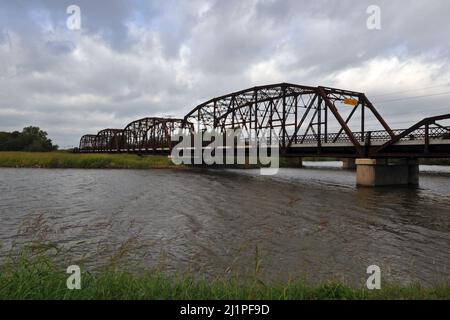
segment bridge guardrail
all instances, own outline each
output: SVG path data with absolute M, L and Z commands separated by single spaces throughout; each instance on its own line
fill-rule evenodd
M 431 139 L 437 139 L 441 138 L 446 139 L 450 139 L 450 127 L 434 127 L 432 128 L 428 128 L 428 135 L 426 128 L 420 128 L 415 130 L 409 134 L 399 139 L 399 141 L 413 141 L 415 140 L 424 141 L 427 136 Z M 360 132 L 353 132 L 354 136 L 361 142 L 382 141 L 389 141 L 392 139 L 388 131 L 382 130 L 375 131 L 368 131 L 364 133 Z M 351 142 L 350 138 L 344 134 L 332 133 L 326 135 L 321 133 L 320 140 L 323 143 L 346 143 Z M 319 134 L 310 134 L 308 135 L 297 135 L 294 140 L 294 144 L 317 144 L 319 138 Z M 394 136 L 399 136 L 408 129 L 393 129 Z

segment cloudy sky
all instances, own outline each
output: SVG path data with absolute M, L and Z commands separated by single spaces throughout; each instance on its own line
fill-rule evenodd
M 123 127 L 129 122 L 140 117 L 159 115 L 182 116 L 198 104 L 210 98 L 252 86 L 277 82 L 332 86 L 366 92 L 392 127 L 404 128 L 426 116 L 450 112 L 450 0 L 413 1 L 401 0 L 378 1 L 344 0 L 210 0 L 127 1 L 115 0 L 58 0 L 50 1 L 0 0 L 0 131 L 19 130 L 27 125 L 36 125 L 46 130 L 54 141 L 62 147 L 76 146 L 82 133 L 94 133 L 106 127 Z M 81 30 L 70 30 L 67 26 L 67 7 L 74 4 L 81 8 Z M 367 29 L 367 7 L 375 4 L 381 8 L 381 30 Z

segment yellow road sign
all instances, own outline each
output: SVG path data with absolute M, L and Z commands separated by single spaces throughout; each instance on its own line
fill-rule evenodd
M 359 101 L 357 99 L 351 98 L 345 98 L 344 100 L 344 104 L 354 106 L 358 105 Z

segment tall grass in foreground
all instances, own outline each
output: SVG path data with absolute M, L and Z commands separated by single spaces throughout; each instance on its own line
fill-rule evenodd
M 175 167 L 167 156 L 141 156 L 129 154 L 79 154 L 67 152 L 48 152 L 44 153 L 20 152 L 0 152 L 0 167 L 51 168 L 99 168 L 122 169 L 142 169 Z
M 87 271 L 82 273 L 80 290 L 68 290 L 66 286 L 67 275 L 65 267 L 54 259 L 43 250 L 38 253 L 30 254 L 30 250 L 23 250 L 18 255 L 12 256 L 10 260 L 0 265 L 0 299 L 450 299 L 450 283 L 445 283 L 429 288 L 425 288 L 417 284 L 404 287 L 396 285 L 383 284 L 382 290 L 371 291 L 364 289 L 356 289 L 337 282 L 330 282 L 318 285 L 311 285 L 304 281 L 298 281 L 265 283 L 258 278 L 257 273 L 249 277 L 240 277 L 204 279 L 199 279 L 188 273 L 179 273 L 175 275 L 168 275 L 158 270 L 149 270 L 139 275 L 134 274 L 124 269 L 113 267 L 107 267 L 92 273 Z

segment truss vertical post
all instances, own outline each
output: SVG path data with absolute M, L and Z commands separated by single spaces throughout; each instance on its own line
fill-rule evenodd
M 284 150 L 286 146 L 286 116 L 287 118 L 286 111 L 286 87 L 287 86 L 283 85 L 283 89 L 282 108 L 282 131 L 282 146 Z
M 294 118 L 295 116 L 295 126 L 297 126 L 298 122 L 298 95 L 295 95 L 294 98 L 294 107 L 295 113 Z M 294 130 L 294 139 L 295 143 L 297 143 L 297 139 L 296 130 Z
M 328 141 L 328 109 L 325 105 L 324 112 L 324 118 L 325 116 L 324 123 L 324 142 L 327 143 Z
M 365 102 L 364 99 L 361 103 L 361 142 L 364 142 L 365 140 L 365 106 Z
M 318 115 L 317 122 L 317 133 L 318 139 L 317 137 L 318 147 L 318 153 L 320 153 L 322 144 L 321 133 L 322 135 L 322 129 L 321 131 L 322 123 L 322 103 L 321 99 L 319 99 L 318 108 L 318 112 L 317 117 Z
M 217 102 L 215 101 L 214 100 L 213 107 L 213 128 L 216 128 L 217 124 L 218 126 L 217 119 L 217 104 L 216 106 Z
M 232 128 L 235 129 L 235 124 L 236 110 L 234 106 L 235 98 L 234 94 L 231 98 L 231 102 L 230 103 L 232 110 Z
M 254 123 L 255 135 L 255 139 L 259 137 L 258 126 L 258 93 L 257 89 L 254 89 Z

